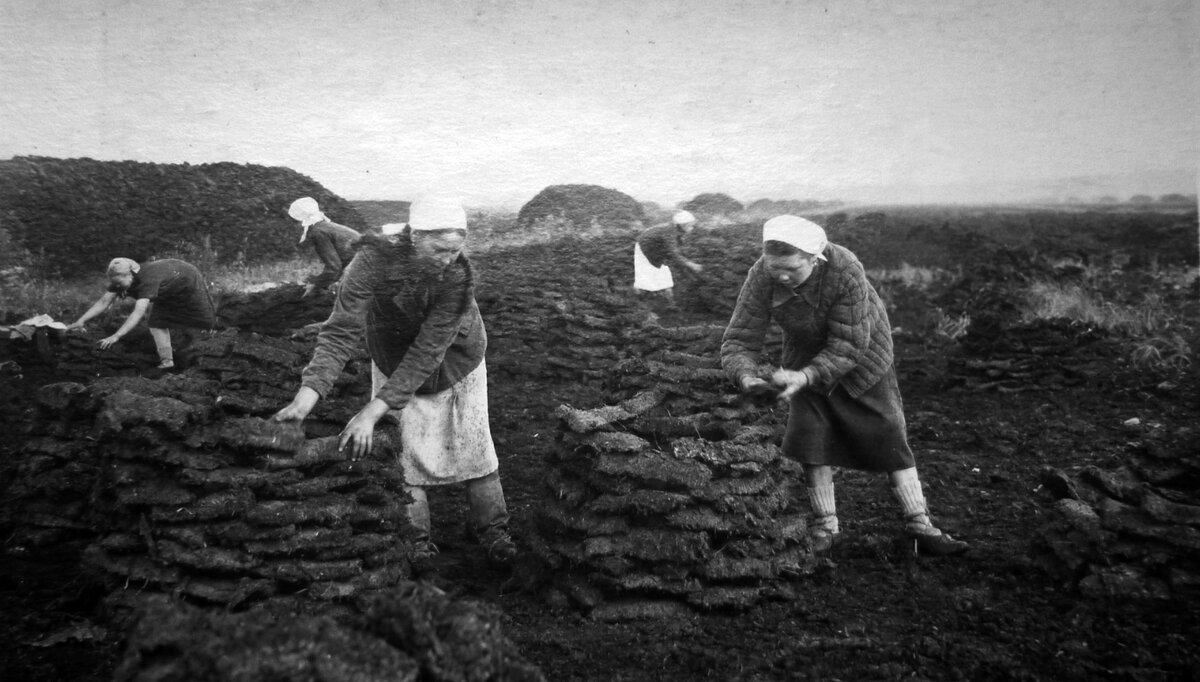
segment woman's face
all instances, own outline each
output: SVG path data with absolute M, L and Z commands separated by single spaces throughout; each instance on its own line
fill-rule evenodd
M 772 279 L 786 286 L 794 287 L 804 283 L 811 275 L 815 268 L 817 260 L 816 256 L 801 252 L 787 256 L 764 254 L 764 264 Z
M 123 290 L 127 289 L 132 285 L 133 277 L 132 273 L 127 272 L 125 273 L 115 273 L 110 276 L 110 282 L 118 288 Z
M 466 238 L 465 232 L 461 230 L 437 230 L 435 231 L 413 231 L 412 236 L 413 247 L 418 260 L 436 267 L 439 271 L 443 270 L 458 258 L 465 244 Z

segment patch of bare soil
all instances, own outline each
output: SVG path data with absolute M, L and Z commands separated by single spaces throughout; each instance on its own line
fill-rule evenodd
M 957 343 L 936 337 L 926 318 L 931 305 L 978 295 L 895 290 L 889 293 L 897 335 L 898 366 L 912 443 L 933 513 L 942 528 L 972 545 L 961 558 L 919 557 L 901 536 L 898 511 L 882 476 L 842 470 L 836 479 L 843 536 L 829 562 L 791 581 L 791 597 L 742 610 L 687 612 L 668 618 L 612 620 L 597 617 L 558 593 L 524 560 L 512 571 L 490 567 L 479 548 L 464 537 L 465 497 L 461 485 L 432 492 L 434 534 L 442 553 L 425 583 L 498 609 L 498 627 L 548 680 L 1037 679 L 1193 680 L 1200 670 L 1198 589 L 1187 573 L 1196 567 L 1197 548 L 1166 540 L 1186 536 L 1187 516 L 1148 546 L 1140 535 L 1111 527 L 1087 471 L 1117 472 L 1148 451 L 1170 454 L 1189 467 L 1199 401 L 1197 374 L 1153 375 L 1130 367 L 1121 339 L 1063 326 L 1023 327 L 999 314 Z M 628 291 L 631 247 L 620 239 L 600 239 L 493 253 L 476 260 L 483 278 L 478 297 L 488 326 L 491 421 L 515 532 L 525 545 L 537 530 L 534 522 L 550 494 L 545 480 L 550 462 L 567 447 L 557 408 L 564 403 L 583 410 L 620 403 L 637 390 L 616 371 L 631 359 L 665 363 L 664 350 L 685 355 L 697 349 L 659 335 L 664 348 L 650 348 L 646 330 L 723 325 L 757 245 L 726 234 L 698 238 L 691 257 L 707 265 L 704 279 L 678 282 L 682 310 L 668 311 Z M 0 559 L 0 602 L 6 647 L 0 657 L 4 680 L 108 680 L 126 653 L 128 632 L 111 625 L 102 608 L 109 588 L 81 569 L 80 555 L 89 538 L 83 533 L 37 549 L 10 545 Z M 1078 498 L 1096 502 L 1107 551 L 1071 566 L 1046 540 L 1067 541 L 1060 501 L 1072 486 Z M 67 378 L 11 344 L 5 355 L 25 368 L 19 387 L 0 407 L 6 423 L 18 426 L 32 415 L 32 384 Z M 1175 504 L 1196 503 L 1196 479 L 1140 477 L 1135 484 Z M 1132 588 L 1089 589 L 1085 579 L 1105 563 L 1138 567 Z M 2 451 L 5 487 L 18 478 L 25 453 L 15 438 Z M 782 424 L 783 411 L 766 405 L 754 418 L 760 424 Z M 1113 498 L 1132 508 L 1141 498 Z

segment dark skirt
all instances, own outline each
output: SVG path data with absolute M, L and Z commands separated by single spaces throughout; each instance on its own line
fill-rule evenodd
M 147 322 L 148 326 L 155 328 L 187 328 L 212 329 L 216 324 L 214 307 L 207 288 L 202 284 L 198 287 L 192 290 L 189 295 L 179 297 L 173 300 L 156 300 L 152 305 Z
M 799 392 L 791 399 L 787 427 L 782 446 L 785 455 L 806 465 L 829 465 L 869 471 L 887 472 L 914 467 L 915 459 L 907 441 L 902 401 L 894 368 L 889 368 L 886 374 L 872 387 L 857 398 L 852 397 L 840 383 L 829 396 L 807 390 Z

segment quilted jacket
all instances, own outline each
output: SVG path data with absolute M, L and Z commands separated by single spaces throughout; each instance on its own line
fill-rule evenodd
M 830 243 L 823 253 L 828 261 L 819 261 L 811 276 L 801 285 L 794 288 L 783 285 L 770 276 L 761 257 L 749 270 L 722 341 L 721 354 L 722 366 L 735 384 L 748 375 L 758 375 L 764 337 L 772 320 L 783 330 L 782 368 L 806 371 L 814 377 L 813 388 L 828 393 L 841 383 L 852 397 L 857 397 L 877 383 L 894 361 L 891 329 L 884 305 L 867 278 L 863 266 L 854 254 L 844 247 Z

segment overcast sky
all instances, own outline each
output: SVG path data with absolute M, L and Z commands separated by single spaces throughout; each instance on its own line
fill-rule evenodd
M 720 191 L 746 202 L 761 197 L 884 200 L 1001 200 L 1022 192 L 1087 192 L 1090 186 L 1060 179 L 1119 175 L 1132 180 L 1128 192 L 1194 192 L 1200 151 L 1200 14 L 1196 0 L 807 1 L 595 0 L 434 1 L 430 0 L 0 0 L 0 158 L 23 155 L 195 163 L 229 161 L 292 167 L 345 197 L 408 199 L 428 189 L 458 190 L 471 205 L 519 205 L 548 184 L 587 183 L 613 187 L 642 200 L 673 204 L 701 192 Z

